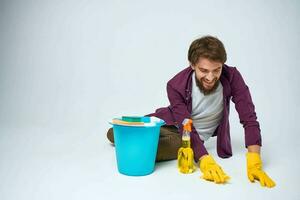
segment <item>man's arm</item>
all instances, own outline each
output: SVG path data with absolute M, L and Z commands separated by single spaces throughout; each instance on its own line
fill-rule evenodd
M 232 83 L 232 93 L 233 99 L 232 99 L 235 104 L 236 109 L 239 115 L 240 121 L 242 123 L 245 130 L 245 143 L 249 153 L 246 154 L 247 162 L 247 173 L 248 179 L 252 182 L 258 180 L 262 186 L 271 187 L 275 187 L 275 182 L 263 171 L 262 166 L 262 161 L 260 155 L 261 138 L 259 124 L 256 117 L 255 108 L 251 98 L 250 92 L 241 75 L 235 67 L 235 72 L 233 76 Z
M 191 113 L 188 111 L 186 102 L 185 101 L 183 96 L 175 89 L 168 83 L 167 86 L 167 91 L 168 97 L 170 104 L 170 108 L 172 111 L 174 117 L 179 127 L 179 133 L 182 134 L 183 128 L 183 127 L 182 123 L 184 119 L 191 119 Z M 191 146 L 194 152 L 194 159 L 197 163 L 201 156 L 208 154 L 208 153 L 203 143 L 204 143 L 200 138 L 194 126 L 192 126 L 192 132 L 190 133 L 191 137 Z
M 249 153 L 250 152 L 261 154 L 260 153 L 260 146 L 258 145 L 250 145 L 247 147 Z
M 245 145 L 246 147 L 254 145 L 261 146 L 261 138 L 259 122 L 258 123 L 256 114 L 255 110 L 255 107 L 252 101 L 251 95 L 248 87 L 245 83 L 239 71 L 235 68 L 234 67 L 234 72 L 233 77 L 231 81 L 232 100 L 235 104 L 235 107 L 237 111 L 239 116 L 240 122 L 243 125 L 245 133 Z M 249 150 L 253 150 L 252 146 Z M 256 150 L 258 150 L 257 147 Z

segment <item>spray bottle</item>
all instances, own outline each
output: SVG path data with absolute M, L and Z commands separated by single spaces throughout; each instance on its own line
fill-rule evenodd
M 194 161 L 193 163 L 194 156 L 193 149 L 192 151 L 190 139 L 190 134 L 192 127 L 192 120 L 190 119 L 185 119 L 183 122 L 183 127 L 182 142 L 182 146 L 178 151 L 178 155 L 177 159 L 178 163 L 178 168 L 180 172 L 185 174 L 189 173 L 193 173 L 195 170 Z

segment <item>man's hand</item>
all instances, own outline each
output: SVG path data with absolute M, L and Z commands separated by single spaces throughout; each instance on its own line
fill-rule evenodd
M 248 179 L 252 182 L 254 182 L 256 180 L 260 181 L 261 186 L 265 187 L 265 186 L 270 188 L 275 186 L 275 182 L 262 170 L 262 163 L 259 153 L 249 152 L 246 154 L 247 160 L 247 171 Z
M 222 168 L 220 167 L 210 155 L 206 155 L 201 158 L 200 159 L 200 169 L 203 174 L 201 178 L 202 178 L 209 181 L 213 181 L 218 184 L 221 183 L 225 183 L 231 178 L 227 175 L 226 175 Z

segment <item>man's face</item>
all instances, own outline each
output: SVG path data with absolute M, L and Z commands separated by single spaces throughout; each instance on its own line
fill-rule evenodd
M 200 58 L 198 62 L 194 65 L 192 65 L 192 68 L 195 72 L 196 79 L 196 83 L 199 88 L 201 92 L 207 95 L 215 91 L 219 84 L 219 80 L 221 75 L 222 69 L 222 63 L 220 62 L 213 61 L 206 58 Z

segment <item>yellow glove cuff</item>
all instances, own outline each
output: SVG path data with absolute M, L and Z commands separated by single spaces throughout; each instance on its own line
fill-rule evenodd
M 260 154 L 253 152 L 249 152 L 246 154 L 247 162 L 247 168 L 249 169 L 251 168 L 262 169 L 262 161 L 260 155 Z

